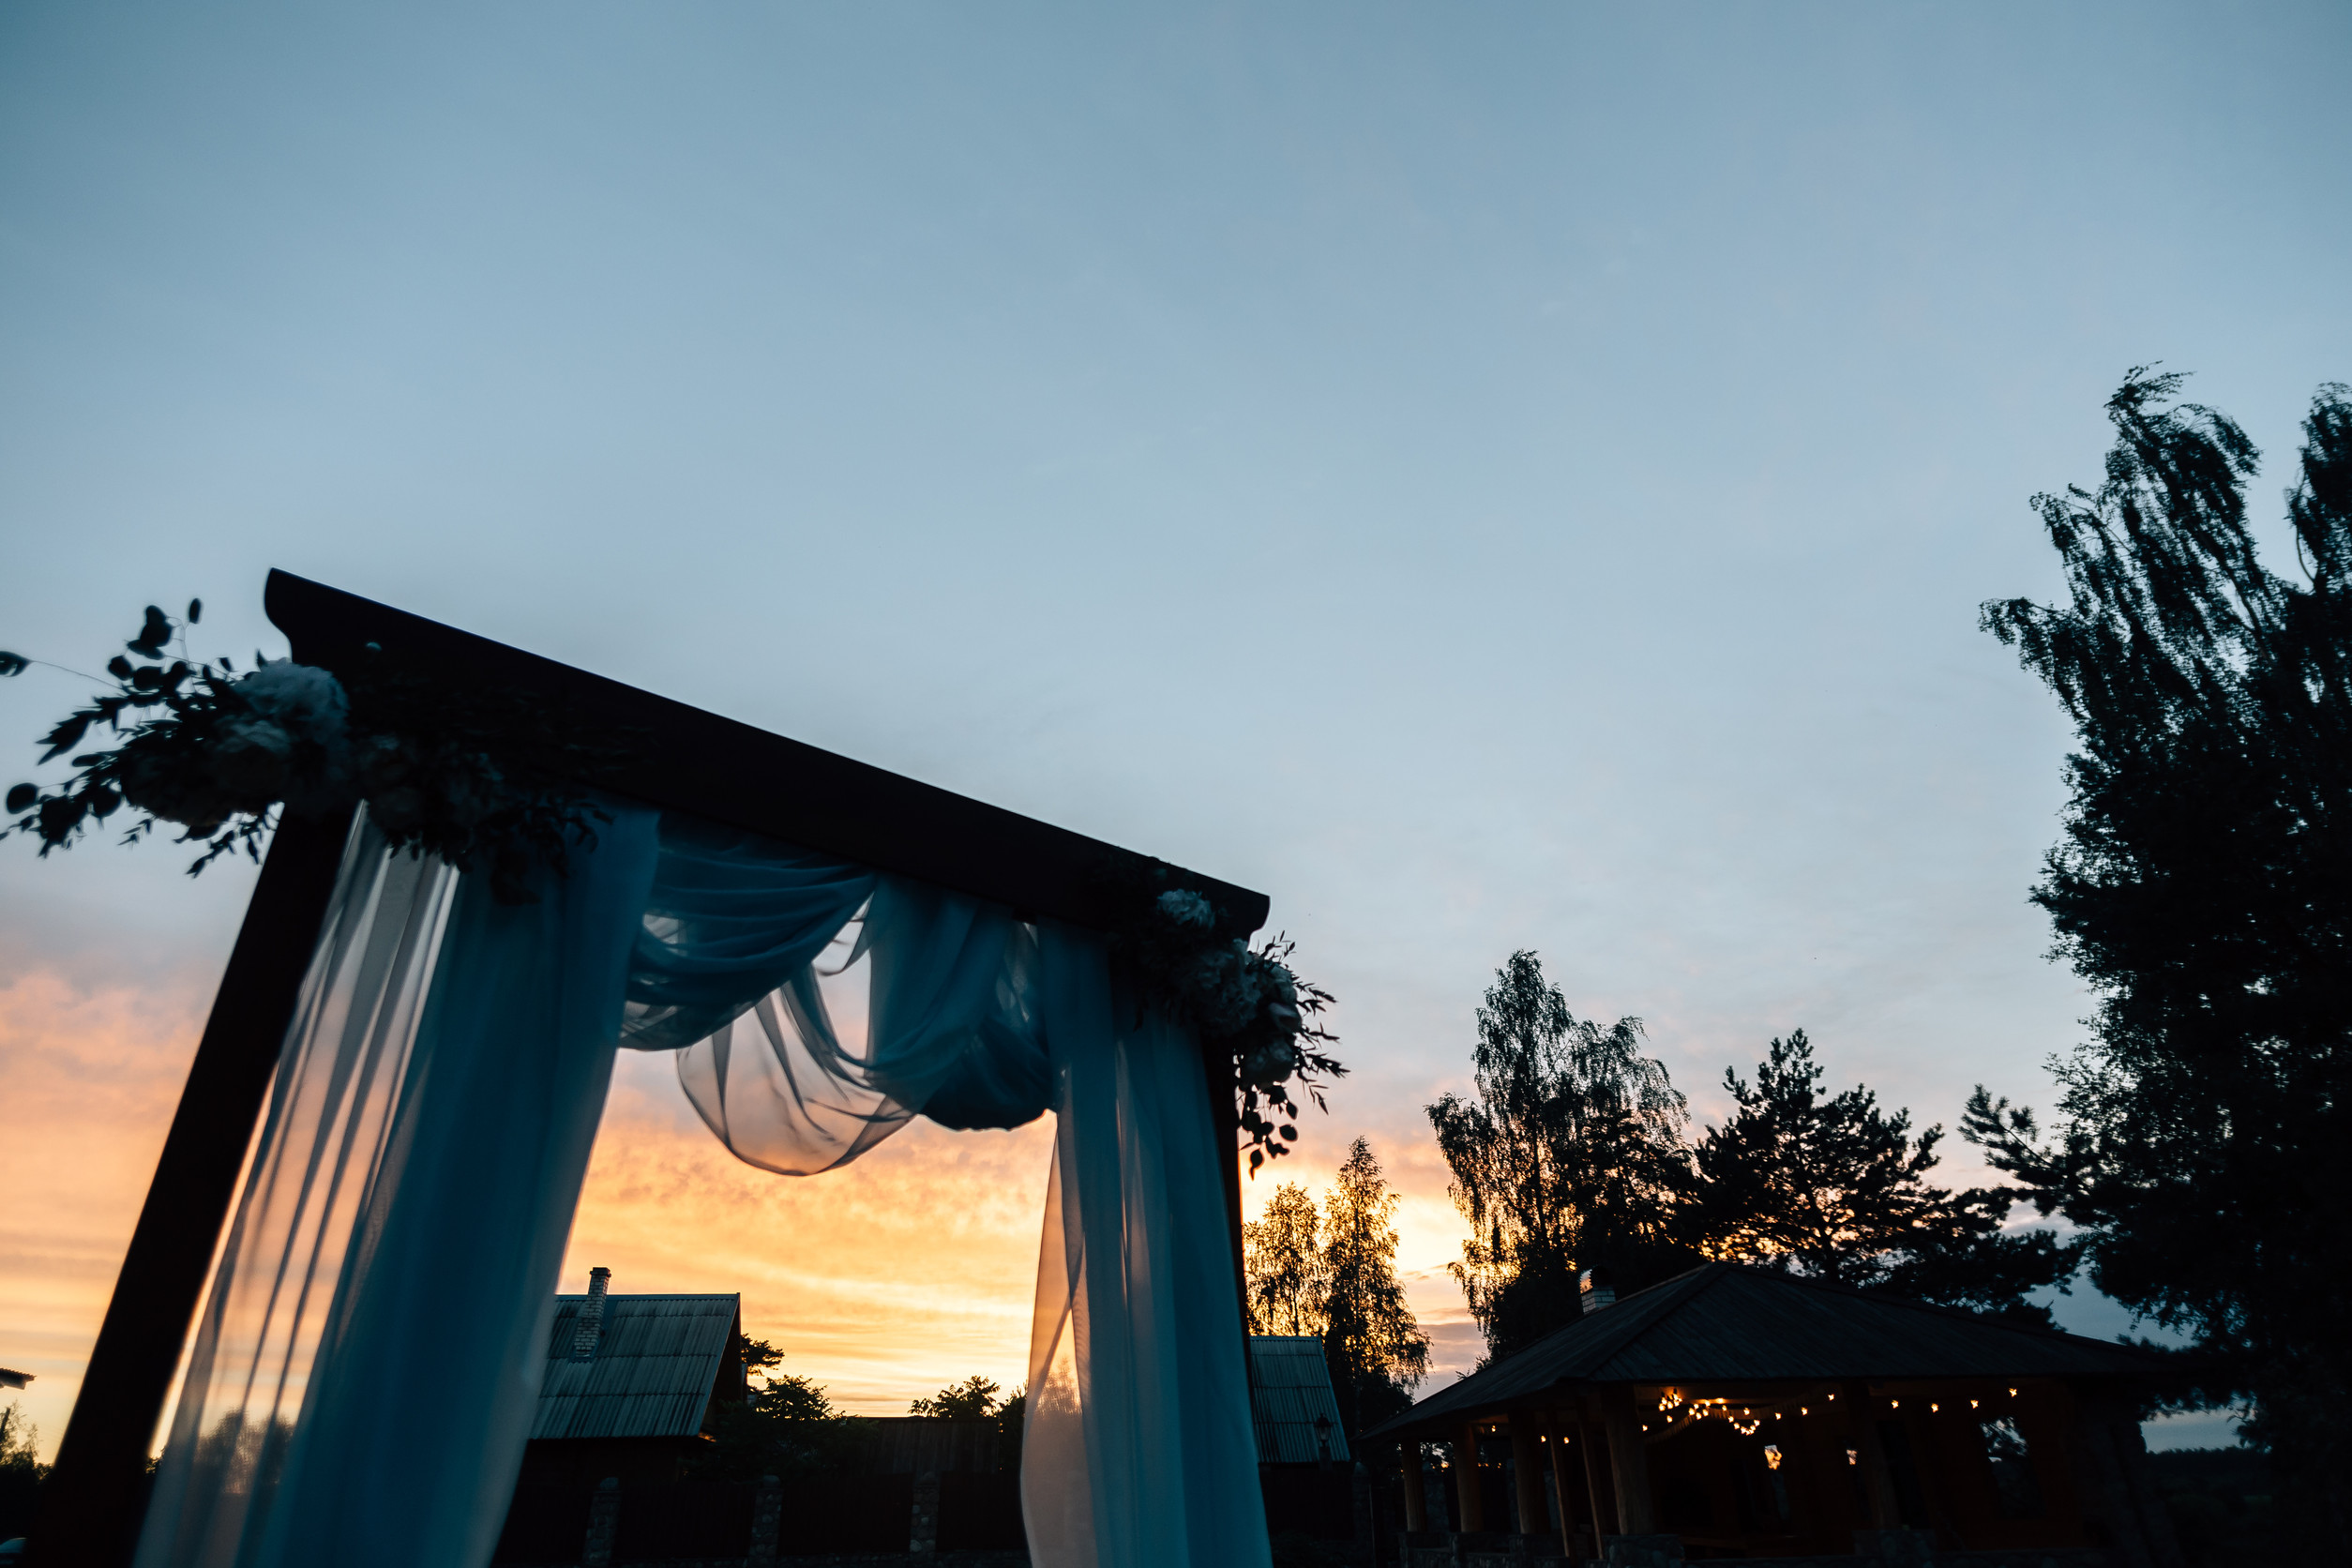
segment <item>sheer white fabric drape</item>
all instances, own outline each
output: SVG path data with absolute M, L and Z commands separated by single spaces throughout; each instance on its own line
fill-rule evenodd
M 1034 1018 L 1035 933 L 1002 907 L 673 816 L 664 822 L 664 855 L 638 945 L 626 1047 L 676 1049 L 681 1086 L 706 1123 L 740 1159 L 786 1175 L 812 1175 L 853 1159 L 922 1112 L 951 1127 L 1012 1127 L 1034 1119 L 1047 1106 L 1046 1058 Z M 819 981 L 828 950 L 836 970 L 869 963 L 862 1042 L 844 1043 Z
M 1024 1499 L 1039 1568 L 1251 1568 L 1267 1560 L 1219 1166 L 1228 1157 L 1190 1037 L 1115 999 L 1100 938 L 1027 924 L 984 902 L 705 823 L 614 804 L 611 822 L 533 905 L 506 906 L 436 863 L 390 856 L 362 818 L 282 1060 L 264 1136 L 204 1311 L 139 1554 L 139 1568 L 488 1562 L 515 1480 L 536 1395 L 561 1257 L 618 1046 L 678 1051 L 680 1083 L 713 1131 L 750 1163 L 798 1175 L 844 1164 L 920 1112 L 953 1127 L 1012 1126 L 1057 1111 L 1055 1160 L 1039 1274 Z M 826 955 L 868 965 L 862 1041 L 835 1028 L 820 981 Z
M 1021 1492 L 1031 1556 L 1037 1568 L 1266 1568 L 1269 1559 L 1220 1162 L 1234 1157 L 1211 1109 L 1199 1045 L 1187 1033 L 1115 994 L 1101 937 L 1050 925 L 1043 929 L 1042 995 L 1057 1123 L 1033 1328 Z
M 363 822 L 354 834 L 281 1059 L 256 1159 L 202 1317 L 152 1498 L 141 1563 L 232 1561 L 249 1534 L 256 1540 L 281 1473 L 319 1347 L 392 1132 L 396 1087 L 405 1070 L 456 880 L 437 862 L 386 857 L 381 837 Z
M 616 806 L 596 849 L 574 854 L 568 877 L 540 876 L 536 904 L 500 905 L 483 883 L 430 863 L 392 857 L 363 822 L 348 847 L 340 890 L 278 1076 L 270 1115 L 199 1333 L 137 1558 L 140 1566 L 487 1563 L 520 1463 L 553 1313 L 551 1290 L 608 1087 L 631 945 L 657 856 L 656 813 Z

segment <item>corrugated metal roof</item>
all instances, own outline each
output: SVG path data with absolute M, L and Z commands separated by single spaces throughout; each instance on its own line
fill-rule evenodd
M 1248 1342 L 1253 1372 L 1252 1403 L 1260 1464 L 1319 1463 L 1324 1456 L 1321 1444 L 1328 1440 L 1330 1460 L 1349 1461 L 1346 1435 L 1319 1338 L 1313 1336 L 1251 1335 Z M 1314 1425 L 1318 1415 L 1328 1420 L 1327 1438 Z
M 2156 1358 L 2133 1347 L 2001 1321 L 1968 1312 L 1860 1291 L 1767 1270 L 1711 1263 L 1598 1310 L 1520 1352 L 1434 1394 L 1376 1430 L 1383 1433 L 1499 1409 L 1565 1384 L 1869 1380 L 1962 1378 L 2145 1376 L 2160 1370 Z
M 700 1431 L 718 1377 L 739 1327 L 739 1295 L 612 1295 L 606 1296 L 602 1330 L 594 1358 L 581 1363 L 570 1359 L 582 1295 L 558 1295 L 533 1439 L 689 1437 Z

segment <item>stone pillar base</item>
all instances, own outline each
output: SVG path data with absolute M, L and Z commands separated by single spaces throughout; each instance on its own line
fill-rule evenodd
M 1614 1568 L 1666 1568 L 1684 1561 L 1683 1545 L 1678 1533 L 1649 1533 L 1635 1535 L 1609 1535 L 1603 1537 L 1603 1561 Z
M 937 1553 L 940 1500 L 942 1486 L 939 1471 L 925 1471 L 917 1475 L 914 1483 L 911 1524 L 910 1553 L 927 1558 Z
M 1855 1530 L 1855 1552 L 1858 1557 L 1892 1563 L 1924 1564 L 1931 1562 L 1935 1548 L 1935 1537 L 1932 1531 L 1907 1529 Z
M 613 1561 L 621 1500 L 618 1478 L 609 1476 L 600 1483 L 591 1500 L 589 1521 L 580 1561 L 584 1568 L 606 1568 Z
M 774 1562 L 780 1535 L 781 1486 L 779 1477 L 764 1474 L 758 1484 L 753 1504 L 749 1548 L 746 1560 L 747 1568 L 761 1568 Z

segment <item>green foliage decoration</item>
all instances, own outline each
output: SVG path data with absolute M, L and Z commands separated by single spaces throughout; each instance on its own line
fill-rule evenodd
M 1114 889 L 1113 904 L 1122 912 L 1110 937 L 1113 964 L 1139 1001 L 1195 1029 L 1206 1048 L 1229 1060 L 1252 1174 L 1297 1140 L 1302 1095 L 1327 1111 L 1321 1081 L 1346 1075 L 1347 1068 L 1324 1048 L 1337 1040 L 1319 1020 L 1334 1001 L 1329 992 L 1300 977 L 1289 962 L 1296 944 L 1279 934 L 1252 946 L 1226 911 L 1199 889 L 1179 884 L 1172 868 L 1153 861 L 1141 878 L 1124 877 Z
M 119 744 L 71 755 L 74 776 L 54 789 L 21 782 L 6 795 L 8 832 L 38 837 L 41 855 L 68 847 L 121 810 L 131 815 L 126 843 L 176 825 L 179 842 L 204 845 L 189 873 L 239 850 L 255 861 L 279 809 L 320 812 L 359 798 L 394 848 L 436 855 L 462 870 L 486 874 L 501 902 L 534 902 L 529 875 L 535 865 L 565 870 L 568 851 L 595 843 L 595 822 L 610 820 L 595 804 L 588 787 L 627 753 L 627 736 L 595 731 L 542 700 L 405 666 L 372 644 L 352 668 L 337 671 L 260 657 L 242 673 L 229 657 L 199 660 L 188 652 L 186 632 L 201 621 L 202 601 L 191 600 L 182 622 L 149 605 L 138 632 L 105 667 L 114 687 L 62 718 L 43 739 L 42 763 L 68 754 L 101 728 Z M 0 653 L 0 675 L 21 674 L 34 660 Z

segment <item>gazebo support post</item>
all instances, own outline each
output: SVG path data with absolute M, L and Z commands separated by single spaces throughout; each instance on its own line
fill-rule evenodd
M 1839 1399 L 1847 1405 L 1849 1445 L 1855 1449 L 1864 1480 L 1873 1517 L 1870 1528 L 1888 1530 L 1902 1528 L 1901 1513 L 1866 1383 L 1851 1380 L 1840 1386 Z
M 1573 1505 L 1565 1452 L 1576 1425 L 1555 1410 L 1546 1413 L 1548 1456 L 1560 1516 L 1559 1520 L 1563 1554 L 1575 1561 L 1577 1556 L 1575 1538 L 1576 1510 Z M 1598 1532 L 1596 1528 L 1594 1534 L 1597 1551 Z
M 1460 1531 L 1465 1533 L 1479 1532 L 1485 1530 L 1478 1462 L 1479 1434 L 1476 1421 L 1464 1423 L 1457 1443 L 1455 1473 Z
M 1535 1412 L 1521 1410 L 1512 1412 L 1509 1423 L 1515 1495 L 1516 1530 L 1523 1535 L 1540 1535 L 1546 1530 L 1546 1523 Z
M 1409 1436 L 1399 1443 L 1404 1488 L 1404 1515 L 1406 1530 L 1410 1533 L 1425 1531 L 1428 1528 L 1425 1485 L 1421 1440 L 1416 1436 Z
M 2108 1391 L 2079 1391 L 2070 1447 L 2087 1515 L 2105 1528 L 2113 1555 L 2126 1568 L 2184 1568 L 2185 1559 L 2172 1529 L 2169 1513 L 2147 1477 L 2146 1451 L 2134 1404 Z
M 1636 1410 L 1634 1392 L 1629 1385 L 1615 1385 L 1603 1388 L 1601 1397 L 1615 1485 L 1619 1534 L 1646 1535 L 1655 1532 L 1643 1433 Z
M 1602 1428 L 1588 1421 L 1580 1421 L 1578 1425 L 1582 1462 L 1587 1486 L 1587 1495 L 1594 1537 L 1594 1552 L 1599 1554 L 1604 1535 L 1623 1532 L 1621 1529 L 1611 1530 L 1616 1518 L 1611 1509 L 1612 1486 L 1603 1474 L 1604 1436 Z
M 149 1450 L 266 1094 L 333 891 L 354 813 L 346 810 L 314 817 L 285 815 L 275 832 L 193 1061 L 42 1497 L 29 1548 L 43 1568 L 113 1568 L 131 1555 L 143 1515 L 141 1495 Z

